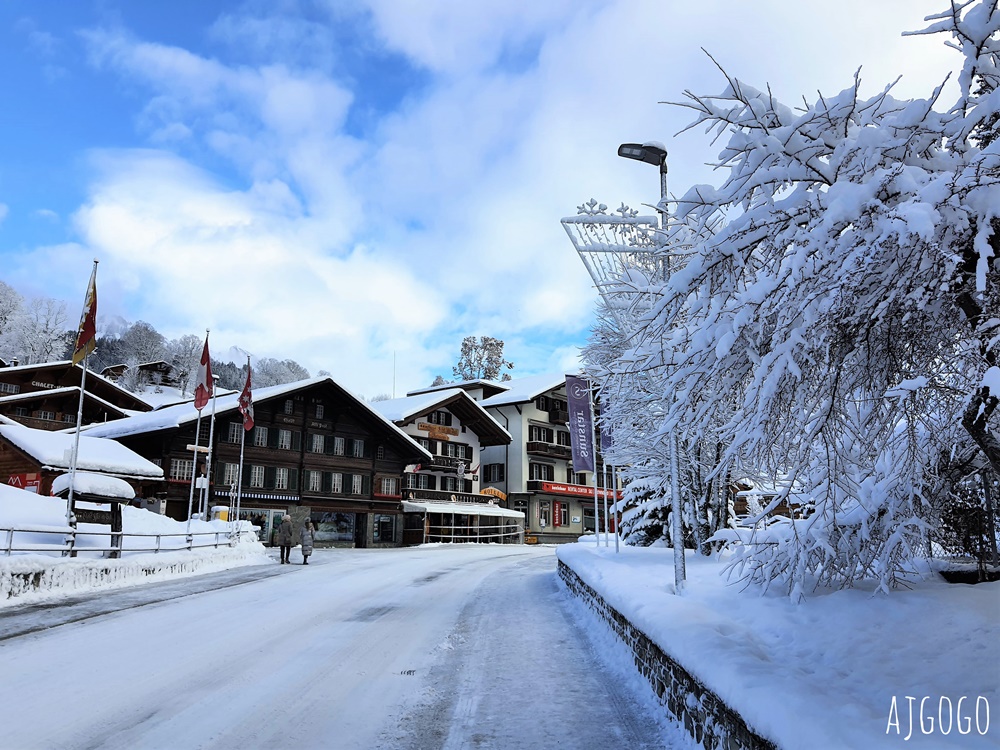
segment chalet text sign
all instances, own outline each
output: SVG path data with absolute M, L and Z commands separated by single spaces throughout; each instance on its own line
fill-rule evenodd
M 418 430 L 424 431 L 429 433 L 430 438 L 448 441 L 452 437 L 457 437 L 460 433 L 457 428 L 450 427 L 422 422 L 417 424 Z
M 56 384 L 43 382 L 39 381 L 31 381 L 31 385 L 41 388 L 48 389 L 54 389 L 58 386 Z

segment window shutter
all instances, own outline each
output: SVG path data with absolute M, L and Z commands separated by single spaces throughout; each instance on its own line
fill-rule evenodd
M 327 455 L 332 455 L 334 450 L 334 435 L 325 435 L 323 445 L 323 453 Z
M 302 434 L 298 431 L 292 431 L 292 450 L 299 451 L 301 450 L 302 442 Z
M 362 476 L 362 494 L 366 496 L 370 496 L 371 492 L 371 476 L 366 474 Z
M 275 485 L 276 471 L 276 467 L 265 467 L 264 472 L 264 485 L 265 489 L 274 489 Z
M 267 439 L 267 447 L 273 449 L 277 449 L 278 445 L 279 430 L 275 428 L 276 429 L 269 429 Z
M 352 457 L 354 448 L 354 440 L 350 438 L 345 440 L 344 447 L 344 455 L 348 457 Z
M 248 464 L 244 464 L 243 469 L 243 474 L 241 484 L 245 486 L 249 485 L 250 481 L 252 467 Z
M 294 468 L 289 469 L 289 489 L 294 490 L 298 490 L 298 486 L 299 470 Z
M 332 472 L 322 472 L 321 492 L 328 493 L 332 492 Z

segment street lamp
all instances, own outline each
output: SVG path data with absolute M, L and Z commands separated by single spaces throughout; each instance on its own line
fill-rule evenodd
M 675 590 L 679 595 L 682 591 L 686 577 L 686 570 L 679 490 L 679 448 L 676 433 L 671 433 L 668 440 L 671 481 L 671 492 L 672 536 L 674 556 Z M 667 209 L 666 205 L 667 189 L 667 150 L 662 143 L 650 141 L 643 144 L 626 143 L 619 146 L 618 155 L 627 158 L 658 166 L 660 175 L 661 198 L 658 207 L 661 232 L 665 233 L 667 225 Z M 669 265 L 664 266 L 664 278 L 666 279 Z
M 661 203 L 667 198 L 667 150 L 661 142 L 651 141 L 642 144 L 630 143 L 621 144 L 618 149 L 618 156 L 644 162 L 659 167 L 661 186 Z M 660 213 L 661 229 L 666 229 L 665 207 L 659 209 Z

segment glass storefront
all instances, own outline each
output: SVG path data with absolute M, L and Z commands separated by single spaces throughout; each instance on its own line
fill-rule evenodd
M 327 512 L 315 512 L 310 516 L 316 529 L 315 543 L 349 542 L 354 543 L 355 521 L 355 514 L 351 513 Z
M 392 543 L 395 539 L 395 531 L 396 515 L 375 514 L 374 518 L 373 537 L 373 543 Z

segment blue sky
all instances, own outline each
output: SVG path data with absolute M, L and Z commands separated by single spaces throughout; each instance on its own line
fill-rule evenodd
M 683 90 L 718 94 L 725 82 L 699 48 L 705 47 L 730 73 L 759 88 L 768 83 L 787 103 L 848 87 L 860 66 L 867 96 L 901 74 L 897 96 L 926 96 L 956 62 L 939 37 L 899 38 L 946 4 L 929 0 L 702 2 L 602 0 L 318 0 L 125 2 L 121 0 L 0 1 L 0 278 L 27 295 L 65 299 L 72 319 L 80 308 L 92 259 L 98 257 L 100 314 L 147 321 L 170 338 L 211 328 L 214 353 L 236 345 L 259 357 L 293 358 L 314 373 L 322 369 L 365 396 L 411 390 L 450 373 L 464 335 L 501 337 L 518 376 L 572 369 L 592 321 L 595 292 L 558 220 L 592 197 L 613 207 L 656 202 L 659 186 L 655 169 L 615 156 L 622 141 L 660 140 L 669 147 L 671 191 L 722 179 L 706 166 L 719 150 L 700 132 L 677 134 L 691 118 L 663 101 L 681 101 Z

